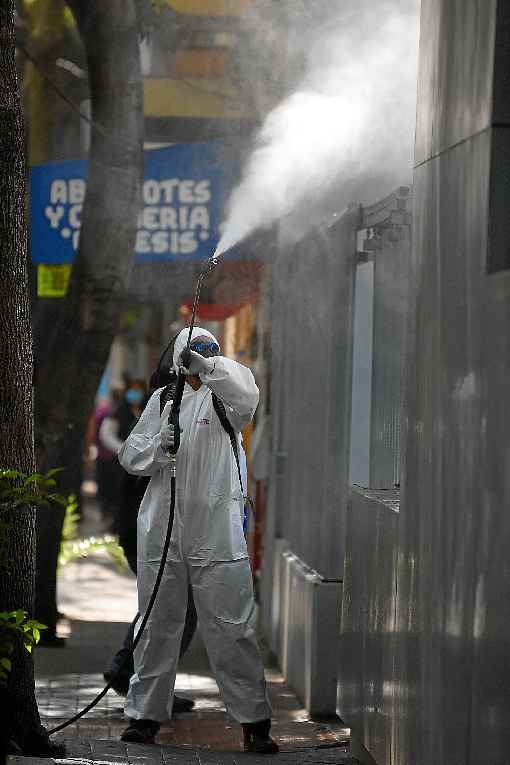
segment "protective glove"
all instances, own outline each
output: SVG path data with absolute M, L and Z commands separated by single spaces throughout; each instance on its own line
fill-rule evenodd
M 179 362 L 185 375 L 191 375 L 210 374 L 214 369 L 215 364 L 214 357 L 210 358 L 205 358 L 200 354 L 192 350 L 184 349 L 179 358 Z
M 174 447 L 175 441 L 175 429 L 173 424 L 167 424 L 162 427 L 160 432 L 161 442 L 161 446 L 164 451 L 170 451 Z

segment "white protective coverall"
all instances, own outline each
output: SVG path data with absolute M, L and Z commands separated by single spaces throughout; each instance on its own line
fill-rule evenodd
M 174 686 L 187 604 L 188 580 L 192 586 L 199 626 L 218 685 L 229 714 L 240 723 L 259 721 L 271 717 L 271 710 L 267 697 L 263 666 L 255 634 L 255 612 L 251 571 L 242 526 L 242 500 L 237 469 L 231 443 L 213 407 L 211 390 L 221 399 L 240 443 L 240 431 L 251 421 L 257 405 L 259 393 L 251 371 L 236 361 L 220 356 L 213 358 L 213 374 L 201 374 L 202 386 L 196 391 L 185 385 L 180 414 L 181 442 L 177 457 L 176 500 L 174 522 L 167 562 L 154 608 L 134 655 L 135 673 L 131 679 L 125 710 L 126 717 L 162 721 L 171 718 Z M 170 406 L 168 402 L 160 417 L 160 388 L 151 397 L 139 421 L 119 452 L 119 460 L 128 473 L 152 476 L 139 510 L 137 540 L 138 575 L 137 580 L 139 613 L 144 614 L 155 582 L 167 528 L 171 496 L 169 462 L 160 445 L 160 428 L 167 422 Z M 186 344 L 188 330 L 183 330 L 175 341 L 174 366 Z M 205 335 L 218 342 L 204 329 L 194 328 L 193 338 Z

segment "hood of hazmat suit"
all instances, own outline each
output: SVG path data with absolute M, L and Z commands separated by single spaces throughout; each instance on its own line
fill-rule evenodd
M 185 348 L 186 347 L 189 333 L 189 329 L 184 328 L 179 334 L 176 339 L 174 344 L 173 363 L 174 370 L 178 372 L 179 366 L 178 364 L 180 355 Z M 212 333 L 199 327 L 194 327 L 191 337 L 191 341 L 192 341 L 199 337 L 208 337 L 220 347 L 219 343 Z

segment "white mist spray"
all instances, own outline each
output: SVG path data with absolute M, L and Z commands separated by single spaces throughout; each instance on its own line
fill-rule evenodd
M 254 148 L 244 168 L 240 183 L 231 195 L 221 238 L 215 254 L 219 255 L 237 244 L 258 229 L 269 227 L 277 220 L 289 215 L 299 220 L 301 233 L 316 220 L 310 212 L 325 196 L 333 197 L 336 211 L 344 209 L 349 202 L 374 199 L 411 178 L 416 95 L 419 11 L 419 0 L 348 0 L 331 0 L 332 15 L 321 25 L 309 54 L 308 72 L 298 91 L 293 93 L 268 114 L 256 138 Z

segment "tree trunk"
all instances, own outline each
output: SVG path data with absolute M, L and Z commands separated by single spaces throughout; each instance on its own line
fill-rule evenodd
M 83 209 L 80 243 L 72 274 L 68 295 L 62 302 L 58 321 L 38 351 L 36 383 L 36 421 L 40 468 L 66 467 L 59 484 L 61 490 L 79 492 L 75 477 L 80 475 L 83 444 L 87 421 L 117 327 L 120 309 L 125 296 L 134 247 L 143 168 L 143 94 L 138 41 L 137 9 L 135 0 L 67 0 L 77 21 L 87 54 L 93 120 L 98 127 L 92 133 L 87 194 Z M 62 513 L 42 510 L 37 517 L 38 552 L 36 613 L 38 618 L 50 627 L 50 636 L 56 625 L 56 568 L 62 524 Z
M 25 206 L 24 129 L 15 61 L 14 0 L 5 0 L 0 6 L 0 281 L 2 292 L 0 302 L 0 408 L 2 420 L 0 434 L 0 469 L 17 469 L 29 473 L 34 471 L 33 419 L 33 381 L 32 339 L 28 287 Z M 34 589 L 35 513 L 31 507 L 0 512 L 4 545 L 0 551 L 0 612 L 23 608 L 32 614 Z M 2 718 L 0 728 L 0 759 L 4 757 L 7 740 L 14 739 L 28 752 L 45 754 L 49 752 L 47 739 L 41 727 L 35 697 L 32 658 L 21 645 L 17 645 L 13 657 L 12 668 L 7 685 L 0 688 L 0 702 Z

